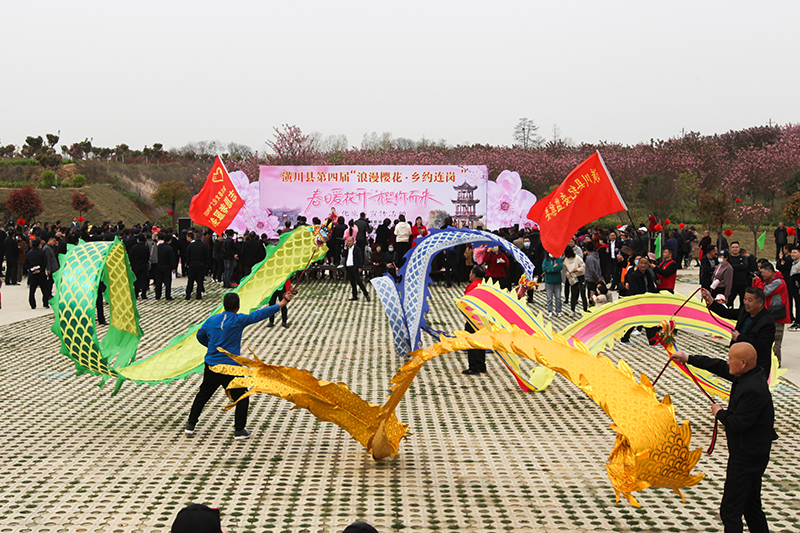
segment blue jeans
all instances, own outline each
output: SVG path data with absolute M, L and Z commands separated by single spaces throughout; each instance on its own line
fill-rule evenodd
M 232 288 L 232 277 L 235 265 L 235 259 L 227 260 L 227 258 L 224 262 L 225 267 L 223 281 L 223 288 Z
M 547 302 L 547 309 L 548 313 L 553 313 L 553 302 L 555 297 L 556 314 L 560 314 L 562 311 L 562 304 L 561 300 L 562 286 L 560 282 L 556 284 L 545 283 Z

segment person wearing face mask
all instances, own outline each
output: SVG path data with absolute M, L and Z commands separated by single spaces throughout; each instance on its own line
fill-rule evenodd
M 500 251 L 499 246 L 495 245 L 490 250 L 484 257 L 484 263 L 486 266 L 486 276 L 499 283 L 502 288 L 507 289 L 511 289 L 507 284 L 507 269 L 509 265 L 508 257 L 504 253 Z
M 393 278 L 397 281 L 396 253 L 394 245 L 390 243 L 386 251 L 383 255 L 383 259 L 384 265 L 385 270 L 391 274 Z
M 536 267 L 536 258 L 537 250 L 532 246 L 532 242 L 530 236 L 524 236 L 522 243 L 522 251 L 534 265 Z M 527 303 L 532 303 L 533 299 L 533 290 L 531 289 L 526 291 L 527 299 Z M 519 275 L 517 279 L 523 274 L 521 265 L 517 267 L 519 271 Z M 535 268 L 535 272 L 541 272 L 541 264 L 540 268 Z
M 723 250 L 718 253 L 718 264 L 714 272 L 712 282 L 710 286 L 712 296 L 723 294 L 729 305 L 730 303 L 733 275 L 733 269 L 728 261 L 730 255 L 728 250 Z
M 556 257 L 548 253 L 543 262 L 542 269 L 544 273 L 544 278 L 547 300 L 547 309 L 549 317 L 553 318 L 553 304 L 555 301 L 555 317 L 561 317 L 562 308 L 561 299 L 561 291 L 562 283 L 561 272 L 563 268 L 563 261 L 561 257 Z

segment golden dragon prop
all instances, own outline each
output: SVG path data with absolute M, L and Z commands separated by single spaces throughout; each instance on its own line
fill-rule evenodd
M 320 381 L 304 370 L 265 364 L 259 360 L 228 354 L 245 367 L 218 365 L 213 367 L 214 371 L 238 377 L 230 383 L 229 388 L 251 387 L 247 394 L 264 393 L 280 397 L 310 411 L 321 421 L 333 422 L 346 430 L 378 460 L 394 457 L 398 453 L 400 441 L 406 436 L 408 426 L 399 422 L 394 412 L 413 380 L 426 362 L 442 354 L 473 348 L 498 350 L 532 360 L 560 374 L 581 389 L 610 416 L 614 423 L 610 426 L 616 433 L 616 441 L 605 466 L 617 498 L 624 495 L 633 506 L 640 506 L 631 493 L 650 487 L 670 488 L 683 497 L 680 488 L 696 485 L 705 476 L 690 474 L 702 454 L 701 449 L 689 450 L 691 435 L 688 420 L 679 426 L 675 419 L 674 408 L 667 394 L 659 403 L 648 377 L 642 374 L 638 384 L 629 365 L 621 359 L 616 367 L 606 356 L 592 354 L 581 342 L 574 339 L 571 346 L 562 335 L 555 334 L 550 338 L 538 333 L 532 335 L 513 327 L 509 330 L 491 326 L 472 335 L 458 330 L 453 338 L 442 337 L 438 343 L 411 353 L 411 357 L 392 378 L 392 394 L 383 406 L 366 402 L 348 389 L 346 384 Z

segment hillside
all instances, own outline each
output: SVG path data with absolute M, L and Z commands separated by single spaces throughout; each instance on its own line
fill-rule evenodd
M 57 220 L 68 221 L 79 215 L 71 207 L 72 195 L 77 192 L 86 193 L 96 206 L 83 216 L 93 222 L 109 221 L 114 222 L 121 220 L 130 226 L 138 222 L 145 222 L 149 216 L 135 206 L 133 201 L 107 184 L 92 184 L 80 188 L 36 189 L 41 198 L 44 205 L 44 211 L 36 220 L 53 222 Z M 0 202 L 4 202 L 13 189 L 0 188 Z

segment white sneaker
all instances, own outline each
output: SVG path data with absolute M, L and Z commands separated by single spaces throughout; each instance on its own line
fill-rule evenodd
M 562 313 L 556 313 L 556 317 L 560 318 L 562 317 Z
M 553 317 L 553 313 L 552 312 L 548 312 L 548 317 L 551 318 Z

